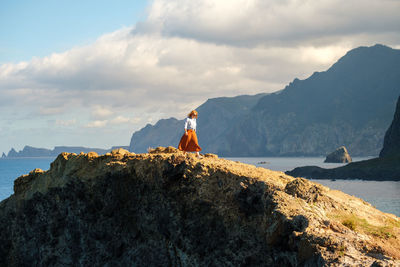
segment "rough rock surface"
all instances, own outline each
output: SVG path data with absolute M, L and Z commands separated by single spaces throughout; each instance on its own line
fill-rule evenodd
M 146 154 L 116 153 L 99 156 L 93 153 L 79 155 L 66 153 L 60 154 L 47 171 L 37 169 L 15 180 L 13 195 L 0 203 L 0 266 L 372 266 L 398 266 L 400 262 L 400 219 L 394 215 L 383 213 L 362 200 L 303 179 L 296 179 L 283 173 L 223 159 L 208 153 L 201 160 L 190 154 L 186 156 L 172 148 L 158 148 Z
M 352 160 L 346 148 L 347 147 L 342 146 L 338 148 L 333 152 L 329 154 L 328 154 L 324 162 L 329 163 L 348 163 L 352 162 Z

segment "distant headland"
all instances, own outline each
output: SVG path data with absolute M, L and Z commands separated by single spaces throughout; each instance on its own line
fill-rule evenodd
M 55 146 L 52 150 L 43 148 L 38 148 L 26 145 L 23 149 L 17 152 L 13 147 L 7 154 L 3 153 L 1 158 L 17 158 L 40 157 L 55 157 L 59 155 L 59 154 L 63 152 L 80 154 L 81 152 L 86 153 L 91 152 L 95 152 L 99 154 L 104 154 L 113 150 L 113 149 L 120 148 L 129 149 L 129 146 L 114 146 L 110 149 L 92 148 L 83 147 L 79 146 Z

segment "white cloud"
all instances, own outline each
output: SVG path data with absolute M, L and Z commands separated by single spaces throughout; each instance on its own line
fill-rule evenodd
M 86 125 L 87 128 L 103 128 L 108 127 L 111 125 L 123 125 L 123 124 L 132 126 L 133 125 L 141 122 L 143 120 L 139 118 L 133 118 L 125 117 L 120 115 L 111 119 L 99 120 L 95 120 L 88 123 Z M 62 125 L 62 121 L 58 124 Z M 74 124 L 75 123 L 77 121 L 73 120 Z M 56 123 L 56 125 L 58 121 L 57 119 Z
M 310 44 L 317 41 L 325 45 L 341 38 L 345 39 L 354 35 L 365 34 L 372 35 L 384 33 L 398 32 L 400 21 L 398 14 L 400 9 L 400 2 L 396 0 L 371 0 L 367 3 L 363 0 L 327 0 L 321 1 L 305 0 L 287 0 L 283 1 L 271 0 L 188 0 L 154 0 L 150 10 L 148 20 L 138 25 L 137 31 L 141 32 L 156 31 L 168 36 L 178 36 L 203 41 L 234 45 L 248 45 L 252 46 L 262 44 L 286 46 Z
M 115 125 L 122 124 L 133 124 L 141 121 L 140 120 L 139 118 L 130 118 L 122 116 L 118 116 L 111 120 L 110 121 L 111 124 L 117 124 Z
M 269 92 L 281 89 L 294 78 L 305 78 L 314 72 L 325 70 L 348 50 L 360 45 L 373 45 L 378 42 L 400 48 L 400 34 L 398 28 L 400 24 L 400 0 L 372 0 L 367 3 L 360 0 L 288 1 L 256 0 L 217 1 L 205 0 L 153 0 L 149 9 L 148 18 L 139 24 L 104 35 L 92 44 L 24 62 L 16 64 L 4 64 L 0 66 L 0 112 L 10 120 L 15 120 L 23 114 L 33 121 L 64 118 L 64 124 L 60 119 L 56 126 L 63 127 L 67 126 L 75 127 L 82 135 L 90 133 L 77 128 L 84 124 L 86 131 L 96 129 L 97 138 L 109 139 L 109 134 L 100 131 L 111 125 L 125 128 L 131 132 L 144 126 L 149 121 L 154 122 L 159 119 L 174 116 L 182 119 L 187 111 L 198 106 L 207 99 L 212 97 Z M 125 114 L 135 114 L 134 119 Z
M 95 118 L 99 119 L 103 119 L 108 117 L 113 114 L 113 111 L 108 108 L 101 106 L 95 106 L 92 112 L 92 116 Z
M 97 120 L 90 122 L 85 126 L 88 128 L 100 128 L 105 127 L 108 121 L 106 120 Z

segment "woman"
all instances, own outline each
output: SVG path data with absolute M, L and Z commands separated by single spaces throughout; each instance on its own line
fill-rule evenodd
M 198 143 L 196 132 L 196 120 L 198 116 L 198 114 L 196 110 L 192 110 L 188 115 L 185 122 L 185 127 L 184 125 L 185 132 L 183 136 L 182 136 L 179 144 L 178 149 L 185 152 L 196 152 L 197 157 L 201 158 L 200 157 L 199 151 L 201 151 L 201 148 Z

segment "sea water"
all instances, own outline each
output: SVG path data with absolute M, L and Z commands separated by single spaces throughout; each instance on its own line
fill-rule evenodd
M 361 198 L 375 206 L 377 209 L 400 216 L 400 181 L 374 181 L 352 180 L 312 180 L 333 189 L 340 190 L 348 194 Z M 51 162 L 56 158 L 15 158 L 13 159 L 0 159 L 0 201 L 10 196 L 13 192 L 13 184 L 15 179 L 24 174 L 28 174 L 32 169 L 39 168 L 45 170 L 49 169 Z M 325 168 L 332 168 L 341 166 L 346 164 L 341 164 L 323 163 L 324 158 L 312 157 L 314 158 L 300 157 L 263 157 L 261 158 L 249 157 L 247 158 L 226 158 L 228 159 L 245 163 L 278 171 L 288 171 L 300 166 L 308 166 L 313 165 Z M 353 158 L 353 161 L 364 160 L 368 158 Z
M 44 158 L 12 158 L 0 159 L 0 201 L 10 196 L 13 192 L 13 188 L 14 180 L 23 174 L 27 174 L 35 168 L 39 168 L 43 170 L 48 170 L 50 167 L 50 163 L 54 161 L 54 157 Z

